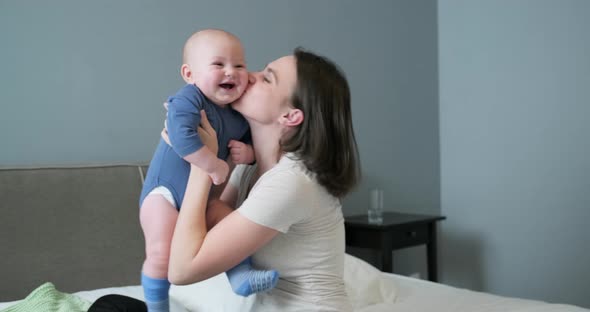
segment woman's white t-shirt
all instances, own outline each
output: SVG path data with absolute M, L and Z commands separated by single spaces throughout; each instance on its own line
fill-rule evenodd
M 253 222 L 279 231 L 277 236 L 252 256 L 255 267 L 278 270 L 280 277 L 277 287 L 268 292 L 256 294 L 254 307 L 256 311 L 353 311 L 344 288 L 343 275 L 345 248 L 345 237 L 343 219 L 340 201 L 327 192 L 306 169 L 300 161 L 294 160 L 292 154 L 286 154 L 280 159 L 279 163 L 261 176 L 248 193 L 249 188 L 257 167 L 241 165 L 236 167 L 230 179 L 230 183 L 239 190 L 237 205 L 239 213 Z

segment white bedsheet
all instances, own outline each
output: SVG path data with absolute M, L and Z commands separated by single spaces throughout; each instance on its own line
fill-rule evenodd
M 590 310 L 568 305 L 550 304 L 539 301 L 527 300 L 499 296 L 467 290 L 410 278 L 398 275 L 380 272 L 362 260 L 351 256 L 347 256 L 345 266 L 345 280 L 347 291 L 356 311 L 361 312 L 502 312 L 590 312 Z M 253 297 L 245 298 L 234 295 L 224 274 L 221 274 L 203 282 L 186 286 L 171 286 L 171 312 L 200 311 L 248 311 L 253 303 Z M 143 292 L 141 286 L 118 287 L 76 292 L 75 294 L 92 302 L 103 295 L 110 294 L 121 294 L 143 300 Z M 9 306 L 17 302 L 0 303 L 0 310 Z
M 447 312 L 550 312 L 590 312 L 590 310 L 570 305 L 556 304 L 550 304 L 542 301 L 528 300 L 494 295 L 486 293 L 472 291 L 431 282 L 387 273 L 382 273 L 395 280 L 397 287 L 397 296 L 395 304 L 395 311 L 403 311 L 424 312 L 428 311 Z

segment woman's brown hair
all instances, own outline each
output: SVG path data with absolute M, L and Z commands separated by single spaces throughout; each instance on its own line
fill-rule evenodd
M 281 142 L 282 150 L 286 152 L 292 152 L 302 161 L 309 171 L 314 173 L 319 183 L 326 188 L 329 193 L 336 197 L 343 197 L 355 186 L 360 178 L 360 168 L 358 151 L 352 124 L 349 85 L 342 71 L 332 62 L 326 58 L 298 48 L 294 50 L 297 66 L 297 84 L 292 99 L 293 106 L 303 111 L 304 119 L 293 135 Z

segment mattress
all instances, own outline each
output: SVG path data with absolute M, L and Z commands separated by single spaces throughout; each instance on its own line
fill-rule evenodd
M 590 312 L 590 310 L 570 305 L 554 304 L 538 301 L 506 297 L 468 290 L 393 274 L 381 272 L 360 259 L 347 255 L 345 265 L 345 281 L 346 289 L 356 312 L 379 312 L 383 311 L 408 312 L 424 312 L 428 311 L 445 312 L 584 312 Z M 200 283 L 184 286 L 172 286 L 170 292 L 171 312 L 198 311 L 248 311 L 253 305 L 253 296 L 247 298 L 239 297 L 233 293 L 224 274 L 220 274 Z M 80 291 L 73 294 L 92 302 L 103 295 L 112 294 L 121 294 L 143 300 L 143 291 L 140 285 L 106 288 Z M 18 301 L 0 303 L 0 310 L 18 302 Z
M 590 310 L 575 306 L 560 304 L 552 304 L 540 301 L 523 299 L 494 295 L 487 293 L 473 291 L 427 281 L 415 279 L 404 276 L 382 273 L 395 281 L 397 288 L 397 295 L 395 303 L 396 311 L 406 311 L 423 312 L 428 311 L 447 312 L 510 312 L 590 312 Z

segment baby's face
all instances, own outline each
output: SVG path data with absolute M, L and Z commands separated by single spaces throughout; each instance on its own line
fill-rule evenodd
M 234 101 L 240 97 L 245 90 L 248 82 L 248 73 L 246 67 L 243 50 L 239 41 L 234 38 L 222 35 L 212 37 L 194 47 L 189 65 L 193 72 L 194 83 L 210 100 L 219 105 L 225 105 Z

